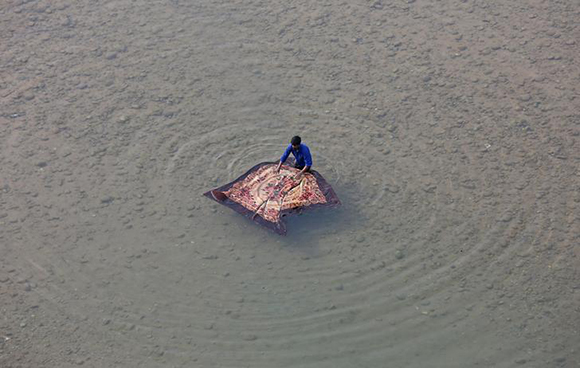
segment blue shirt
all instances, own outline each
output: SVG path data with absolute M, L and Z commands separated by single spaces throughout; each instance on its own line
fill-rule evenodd
M 312 166 L 312 157 L 309 148 L 304 144 L 300 144 L 299 149 L 295 151 L 291 143 L 286 149 L 280 160 L 283 164 L 288 157 L 291 152 L 296 159 L 296 164 L 300 166 Z

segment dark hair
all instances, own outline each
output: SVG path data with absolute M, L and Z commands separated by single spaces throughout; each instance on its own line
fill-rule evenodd
M 294 136 L 291 140 L 291 144 L 294 146 L 300 145 L 301 143 L 301 138 L 298 136 Z

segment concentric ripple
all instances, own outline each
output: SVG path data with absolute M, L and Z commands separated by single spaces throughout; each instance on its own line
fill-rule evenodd
M 156 318 L 158 325 L 165 325 L 167 335 L 184 335 L 184 328 L 179 321 L 197 316 L 188 328 L 198 335 L 198 344 L 208 350 L 211 345 L 232 352 L 232 358 L 223 357 L 222 364 L 235 366 L 235 358 L 258 364 L 252 357 L 257 351 L 266 351 L 279 361 L 291 364 L 292 358 L 287 349 L 304 352 L 304 365 L 347 359 L 348 351 L 329 358 L 326 352 L 332 345 L 355 346 L 358 354 L 375 354 L 381 345 L 376 341 L 391 341 L 391 347 L 406 343 L 404 324 L 423 325 L 427 320 L 446 329 L 450 323 L 462 323 L 457 314 L 458 306 L 468 303 L 462 296 L 479 289 L 479 284 L 502 290 L 504 280 L 490 275 L 480 268 L 480 257 L 497 259 L 488 264 L 501 264 L 502 260 L 522 251 L 518 238 L 527 235 L 533 208 L 522 207 L 517 200 L 501 201 L 502 193 L 478 193 L 474 188 L 486 186 L 475 170 L 463 172 L 461 180 L 469 178 L 468 184 L 460 184 L 456 178 L 436 175 L 426 179 L 421 166 L 421 157 L 406 157 L 395 163 L 390 175 L 375 169 L 384 164 L 370 165 L 369 174 L 361 173 L 358 168 L 377 154 L 372 147 L 364 149 L 362 156 L 350 161 L 330 159 L 337 151 L 325 146 L 324 155 L 316 154 L 323 173 L 330 172 L 330 181 L 345 189 L 343 199 L 364 221 L 353 224 L 341 223 L 318 236 L 307 251 L 301 244 L 314 240 L 299 234 L 285 239 L 256 231 L 251 224 L 225 232 L 227 225 L 211 224 L 224 216 L 240 225 L 246 223 L 224 212 L 200 219 L 194 228 L 213 229 L 216 233 L 199 238 L 191 231 L 194 241 L 190 244 L 183 240 L 176 249 L 181 251 L 164 260 L 178 270 L 188 270 L 172 283 L 173 274 L 168 273 L 161 278 L 164 289 L 156 291 L 163 300 L 173 300 L 162 307 Z M 258 134 L 266 128 L 258 124 L 253 126 L 230 125 L 210 131 L 180 145 L 172 157 L 165 171 L 166 195 L 184 202 L 190 196 L 183 190 L 222 184 L 235 178 L 257 162 L 275 159 L 283 146 L 281 137 Z M 139 316 L 147 313 L 144 307 L 128 319 L 142 330 L 154 329 L 155 323 L 142 323 Z M 190 302 L 174 300 L 183 287 L 192 290 Z M 200 273 L 212 276 L 202 285 L 186 278 L 187 273 L 193 278 Z M 261 247 L 255 243 L 279 243 L 281 248 Z M 169 343 L 170 351 L 180 351 L 185 345 Z M 297 223 L 316 221 L 314 216 L 306 215 Z M 200 354 L 201 361 L 216 359 L 211 355 Z M 200 174 L 194 177 L 186 173 L 194 170 Z M 449 299 L 454 299 L 454 307 L 447 307 Z M 328 349 L 312 350 L 314 344 Z M 540 183 L 530 183 L 530 188 L 537 187 Z M 287 260 L 282 264 L 278 261 L 279 256 Z M 216 205 L 210 202 L 204 209 Z

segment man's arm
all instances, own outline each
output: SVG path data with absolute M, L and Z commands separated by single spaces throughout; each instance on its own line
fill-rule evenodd
M 306 147 L 304 154 L 305 162 L 305 170 L 310 168 L 312 165 L 312 157 L 310 152 L 308 148 Z
M 303 169 L 295 176 L 300 177 L 311 168 L 312 164 L 312 158 L 309 150 L 306 146 L 304 152 L 305 164 L 305 165 Z
M 280 161 L 276 169 L 277 173 L 279 171 L 282 165 L 286 160 L 288 157 L 291 151 L 292 147 L 293 146 L 289 145 L 284 152 L 280 159 Z

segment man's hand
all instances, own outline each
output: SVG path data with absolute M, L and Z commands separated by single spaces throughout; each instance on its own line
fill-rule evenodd
M 279 162 L 279 163 L 275 170 L 276 173 L 279 173 L 280 169 L 282 165 L 282 162 Z
M 296 180 L 297 179 L 300 179 L 303 175 L 305 173 L 310 169 L 310 166 L 305 166 L 302 170 L 295 175 Z

